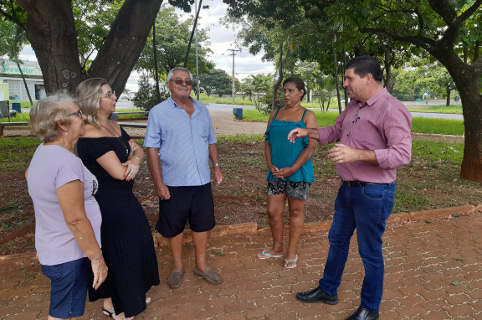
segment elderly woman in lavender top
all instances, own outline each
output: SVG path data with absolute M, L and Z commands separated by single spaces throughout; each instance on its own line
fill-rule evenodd
M 33 201 L 36 221 L 35 244 L 42 271 L 51 281 L 51 293 L 48 319 L 75 319 L 83 315 L 89 279 L 93 270 L 93 289 L 97 289 L 107 277 L 107 267 L 104 261 L 100 246 L 100 234 L 101 216 L 99 206 L 94 197 L 97 187 L 97 180 L 74 153 L 74 147 L 79 137 L 84 134 L 84 118 L 79 108 L 69 96 L 58 94 L 40 100 L 33 106 L 30 115 L 30 122 L 33 131 L 43 142 L 37 149 L 26 172 L 29 194 Z

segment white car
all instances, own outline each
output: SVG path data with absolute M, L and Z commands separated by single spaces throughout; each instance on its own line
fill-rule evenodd
M 122 100 L 130 101 L 130 98 L 128 94 L 124 93 L 123 93 L 119 96 L 118 101 L 124 101 Z

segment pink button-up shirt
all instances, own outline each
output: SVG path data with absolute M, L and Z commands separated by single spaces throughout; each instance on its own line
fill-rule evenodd
M 360 161 L 349 163 L 337 164 L 336 168 L 339 175 L 343 180 L 350 181 L 354 180 L 377 183 L 390 183 L 396 180 L 396 169 L 409 163 L 411 158 L 411 126 L 412 118 L 407 108 L 384 88 L 362 105 L 359 101 L 352 100 L 338 117 L 334 126 L 319 128 L 319 144 L 326 145 L 330 143 L 339 142 L 357 149 L 371 150 L 375 152 L 378 165 Z

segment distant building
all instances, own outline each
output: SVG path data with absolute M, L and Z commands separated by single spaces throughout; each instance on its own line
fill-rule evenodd
M 0 59 L 0 82 L 8 83 L 9 89 L 9 98 L 12 100 L 28 100 L 28 95 L 19 69 L 16 63 L 5 59 Z M 41 70 L 37 62 L 24 61 L 20 66 L 26 80 L 28 89 L 33 100 L 37 100 L 45 96 L 45 92 L 43 79 Z

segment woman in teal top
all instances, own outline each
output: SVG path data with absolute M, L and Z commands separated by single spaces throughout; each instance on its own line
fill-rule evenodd
M 315 181 L 311 156 L 318 144 L 316 140 L 308 139 L 297 139 L 295 143 L 291 143 L 287 138 L 288 133 L 294 128 L 317 128 L 318 126 L 315 115 L 312 111 L 303 108 L 300 103 L 306 92 L 304 82 L 296 78 L 287 78 L 283 84 L 284 99 L 286 106 L 271 113 L 265 137 L 265 152 L 267 164 L 269 170 L 267 175 L 268 187 L 267 205 L 268 217 L 273 239 L 273 247 L 257 255 L 258 259 L 285 258 L 284 268 L 295 268 L 298 260 L 297 249 L 297 244 L 304 225 L 304 208 L 309 192 L 311 182 Z M 290 223 L 289 228 L 289 240 L 286 254 L 283 253 L 283 232 L 284 228 L 283 215 L 286 199 L 288 199 Z

